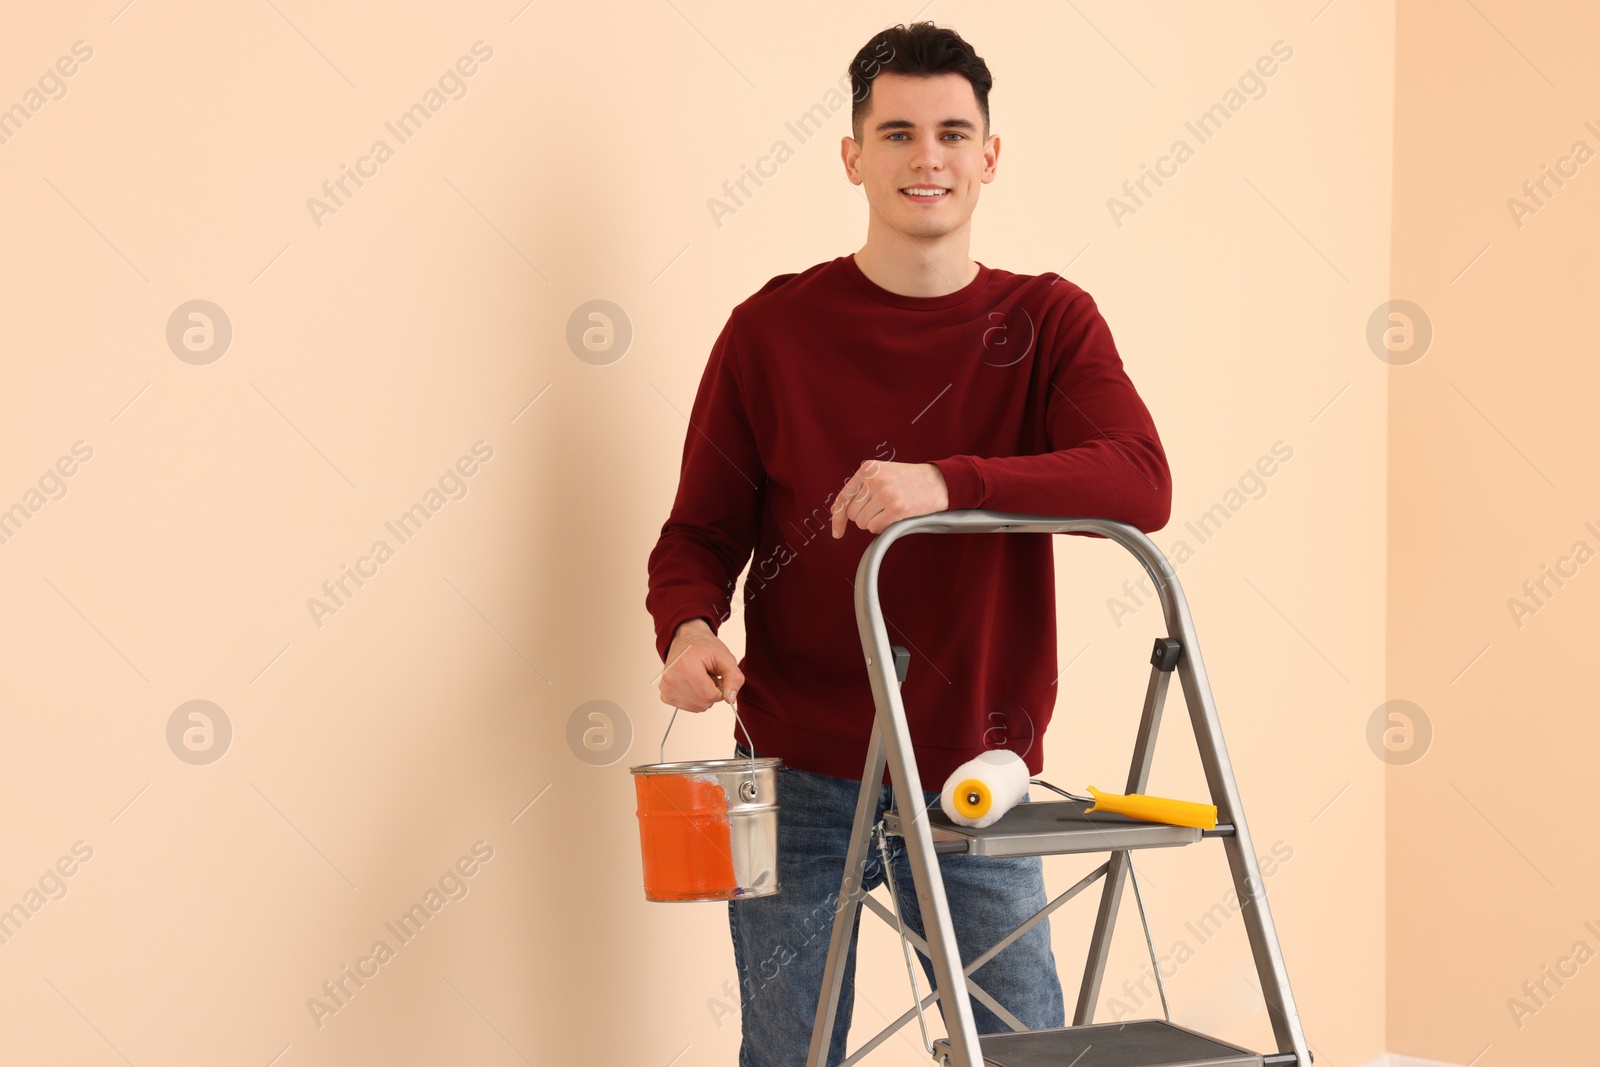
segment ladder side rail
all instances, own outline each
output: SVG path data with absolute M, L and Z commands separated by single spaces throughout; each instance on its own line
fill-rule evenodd
M 1171 677 L 1171 672 L 1162 670 L 1157 666 L 1152 666 L 1129 772 L 1125 790 L 1127 794 L 1142 793 L 1147 786 L 1158 732 Z
M 1124 885 L 1124 875 L 1131 865 L 1127 850 L 1118 850 L 1112 854 L 1096 917 L 1074 1014 L 1073 1026 L 1092 1024 L 1110 953 L 1115 921 L 1120 909 Z M 1163 708 L 1172 673 L 1152 665 L 1125 793 L 1143 792 L 1147 782 Z
M 937 989 L 941 992 L 947 1033 L 951 1042 L 948 1067 L 983 1067 L 971 997 L 964 979 L 952 919 L 926 813 L 910 733 L 898 682 L 892 672 L 892 651 L 878 595 L 878 572 L 887 549 L 901 536 L 919 531 L 914 519 L 898 521 L 877 536 L 862 554 L 855 580 L 855 611 L 875 706 L 874 736 L 881 740 L 901 821 L 901 831 L 912 874 Z M 879 776 L 872 776 L 871 785 L 876 788 Z
M 850 939 L 864 890 L 866 859 L 877 802 L 877 793 L 887 763 L 879 729 L 875 726 L 872 732 L 843 874 L 841 887 L 835 903 L 835 913 L 819 996 L 819 1001 L 806 1067 L 824 1067 L 837 1014 Z
M 1232 824 L 1233 832 L 1223 842 L 1263 995 L 1280 1052 L 1293 1052 L 1299 1067 L 1310 1067 L 1311 1060 L 1256 857 L 1187 600 L 1169 560 L 1141 532 L 1126 526 L 1122 543 L 1139 558 L 1155 582 L 1170 637 L 1177 640 L 1182 648 L 1176 665 L 1208 785 L 1221 822 Z
M 1252 842 L 1187 600 L 1169 560 L 1140 532 L 1127 527 L 1125 545 L 1139 557 L 1155 581 L 1170 636 L 1178 641 L 1182 649 L 1176 666 L 1202 762 L 1219 821 L 1233 825 L 1233 833 L 1222 839 L 1264 997 L 1280 1052 L 1293 1052 L 1300 1067 L 1310 1067 L 1311 1061 Z
M 1310 1067 L 1311 1061 L 1295 999 L 1292 992 L 1254 847 L 1242 810 L 1237 787 L 1203 665 L 1188 619 L 1187 606 L 1179 600 L 1185 626 L 1184 653 L 1177 668 L 1187 701 L 1202 763 L 1220 819 L 1232 824 L 1234 832 L 1223 841 L 1250 946 L 1279 1052 L 1293 1052 L 1299 1067 Z
M 1218 822 L 1230 822 L 1235 832 L 1222 840 L 1245 926 L 1278 1049 L 1293 1054 L 1300 1067 L 1310 1067 L 1310 1055 L 1272 915 L 1242 803 L 1216 708 L 1187 597 L 1169 560 L 1140 532 L 1126 527 L 1125 547 L 1136 555 L 1153 578 L 1166 620 L 1166 632 L 1181 645 L 1177 670 L 1184 695 L 1211 798 L 1218 811 Z

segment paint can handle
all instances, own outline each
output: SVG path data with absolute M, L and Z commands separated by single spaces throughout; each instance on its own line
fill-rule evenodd
M 718 690 L 728 702 L 734 713 L 739 730 L 744 733 L 746 744 L 751 753 L 749 779 L 745 786 L 740 788 L 746 802 L 753 801 L 757 793 L 755 755 L 751 738 L 737 711 L 736 698 L 729 699 L 727 694 L 719 685 Z M 659 751 L 659 762 L 665 763 L 665 745 L 679 710 L 676 706 L 661 740 Z

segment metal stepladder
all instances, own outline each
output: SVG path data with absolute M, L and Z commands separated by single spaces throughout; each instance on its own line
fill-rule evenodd
M 1124 523 L 1100 518 L 1059 518 L 967 509 L 897 520 L 870 542 L 856 570 L 855 610 L 876 709 L 806 1067 L 824 1067 L 857 910 L 863 903 L 893 926 L 901 917 L 861 890 L 853 872 L 863 871 L 869 842 L 886 834 L 903 837 L 927 939 L 901 927 L 901 938 L 914 943 L 931 962 L 936 988 L 843 1062 L 851 1065 L 941 997 L 948 1036 L 931 1043 L 930 1051 L 941 1067 L 1308 1067 L 1311 1062 L 1186 600 L 1170 562 L 1142 532 Z M 1140 561 L 1157 588 L 1169 636 L 1157 639 L 1126 792 L 1142 792 L 1146 787 L 1166 693 L 1174 670 L 1179 677 L 1217 819 L 1214 831 L 1144 822 L 1114 813 L 1084 814 L 1084 802 L 1038 800 L 1017 805 L 989 827 L 977 830 L 953 824 L 939 809 L 891 812 L 874 828 L 877 792 L 887 765 L 895 798 L 915 797 L 911 807 L 921 809 L 921 787 L 900 688 L 909 658 L 904 648 L 891 646 L 877 595 L 880 562 L 900 537 L 926 533 L 1078 533 L 1096 533 L 1123 546 Z M 1262 1055 L 1159 1019 L 1093 1024 L 1126 873 L 1139 893 L 1130 853 L 1137 848 L 1184 846 L 1212 836 L 1222 840 L 1278 1051 Z M 1002 1007 L 994 1012 L 1015 1032 L 978 1035 L 970 997 L 979 996 L 993 1011 L 998 1005 L 968 976 L 1035 924 L 1102 876 L 1104 884 L 1072 1026 L 1029 1031 Z M 1109 858 L 963 969 L 937 857 L 946 852 L 993 856 L 1052 855 L 1109 852 Z M 1159 984 L 1161 969 L 1145 927 Z M 944 996 L 959 987 L 967 996 Z

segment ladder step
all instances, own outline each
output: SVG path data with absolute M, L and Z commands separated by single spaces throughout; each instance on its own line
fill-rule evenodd
M 997 857 L 1067 854 L 1188 845 L 1201 840 L 1205 833 L 1198 828 L 1148 822 L 1111 812 L 1083 813 L 1089 803 L 1067 800 L 1047 800 L 1017 804 L 992 825 L 980 829 L 953 824 L 938 805 L 926 811 L 936 853 L 961 853 Z M 884 822 L 887 832 L 903 836 L 898 810 L 885 814 Z
M 1161 1020 L 1133 1021 L 979 1036 L 979 1046 L 984 1063 L 993 1067 L 1137 1067 L 1263 1067 L 1262 1055 Z M 934 1057 L 939 1063 L 951 1051 L 948 1037 L 934 1041 Z

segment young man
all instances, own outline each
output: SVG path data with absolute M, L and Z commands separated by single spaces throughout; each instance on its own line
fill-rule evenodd
M 924 22 L 879 33 L 854 60 L 853 135 L 841 141 L 845 174 L 867 194 L 867 241 L 856 253 L 773 279 L 734 309 L 712 351 L 690 415 L 676 500 L 648 561 L 647 607 L 655 622 L 664 703 L 698 713 L 734 695 L 748 738 L 735 731 L 736 754 L 779 757 L 779 893 L 728 905 L 741 991 L 742 1067 L 792 1067 L 805 1063 L 874 709 L 853 607 L 855 567 L 871 539 L 897 519 L 953 509 L 1114 518 L 1152 533 L 1170 518 L 1170 470 L 1150 414 L 1125 373 L 1108 328 L 1088 292 L 1053 274 L 1027 277 L 970 259 L 971 220 L 981 186 L 995 179 L 1000 140 L 989 133 L 989 68 L 955 32 Z M 912 651 L 903 694 L 925 806 L 933 804 L 951 771 L 987 748 L 1009 748 L 1040 774 L 1043 732 L 1055 707 L 1057 666 L 1051 534 L 941 534 L 900 541 L 882 562 L 879 596 L 892 641 Z M 1040 860 L 945 855 L 939 860 L 964 965 L 1046 904 Z M 1066 1023 L 1045 921 L 974 973 L 973 979 L 1031 1030 Z M 754 556 L 744 593 L 746 653 L 739 661 L 717 637 L 739 574 Z M 827 1063 L 842 1060 L 853 1007 L 854 939 Z M 895 838 L 895 880 L 909 927 L 923 933 L 908 861 Z M 1010 1029 L 980 1001 L 973 1001 L 979 1033 Z M 869 890 L 885 880 L 876 856 L 860 879 Z M 878 816 L 894 804 L 887 783 L 880 788 Z

